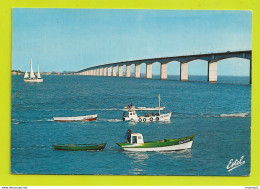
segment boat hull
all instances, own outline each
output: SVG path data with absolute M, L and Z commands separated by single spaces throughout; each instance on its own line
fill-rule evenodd
M 177 151 L 181 150 L 190 149 L 192 148 L 192 145 L 193 141 L 183 144 L 179 145 L 177 145 L 162 147 L 146 148 L 122 148 L 126 151 L 140 152 L 157 151 Z
M 98 114 L 94 114 L 96 115 L 81 116 L 75 117 L 53 117 L 54 121 L 57 122 L 68 122 L 83 121 L 95 121 L 97 118 Z
M 127 117 L 123 118 L 123 121 L 127 121 L 142 122 L 148 122 L 163 121 L 170 121 L 172 113 L 168 113 L 166 114 L 162 114 L 157 116 L 153 116 L 145 117 L 146 116 L 133 117 L 131 118 L 132 117 Z
M 55 150 L 59 150 L 76 151 L 93 151 L 104 150 L 104 149 L 106 145 L 106 143 L 102 143 L 104 144 L 61 144 L 53 145 L 53 147 Z
M 32 83 L 38 83 L 43 82 L 43 79 L 24 79 L 25 82 Z
M 195 135 L 192 136 L 183 138 L 175 139 L 165 139 L 161 141 L 147 142 L 148 143 L 138 144 L 133 144 L 121 143 L 117 143 L 117 145 L 126 151 L 140 152 L 155 151 L 176 151 L 180 150 L 191 149 L 192 148 L 193 140 L 195 136 Z

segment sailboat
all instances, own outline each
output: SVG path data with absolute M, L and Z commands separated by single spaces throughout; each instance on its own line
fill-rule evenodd
M 160 93 L 158 96 L 158 113 L 153 114 L 146 114 L 143 116 L 138 116 L 135 109 L 135 106 L 129 106 L 128 109 L 128 115 L 126 116 L 124 111 L 123 117 L 123 121 L 127 121 L 142 122 L 146 122 L 163 121 L 170 121 L 170 120 L 172 113 L 172 112 L 167 113 L 163 114 L 161 114 L 161 110 L 160 103 L 161 99 L 160 98 Z
M 24 76 L 24 81 L 27 82 L 43 82 L 43 78 L 42 80 L 39 69 L 39 64 L 38 67 L 38 73 L 37 78 L 35 77 L 32 66 L 32 60 L 31 58 L 30 71 L 30 75 L 28 76 L 27 70 Z

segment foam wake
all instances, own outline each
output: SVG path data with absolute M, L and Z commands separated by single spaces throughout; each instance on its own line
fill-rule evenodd
M 123 120 L 119 119 L 107 119 L 103 118 L 99 118 L 98 117 L 97 122 L 120 122 Z

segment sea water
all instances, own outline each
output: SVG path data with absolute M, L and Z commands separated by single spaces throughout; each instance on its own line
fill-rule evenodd
M 156 75 L 153 80 L 144 79 L 109 77 L 77 76 L 43 76 L 44 83 L 25 83 L 22 76 L 12 76 L 12 106 L 11 129 L 11 172 L 15 174 L 79 174 L 116 175 L 241 175 L 245 176 L 250 174 L 250 154 L 251 116 L 236 118 L 222 118 L 218 114 L 226 114 L 247 112 L 251 113 L 251 87 L 248 83 L 248 77 L 218 77 L 219 82 L 215 84 L 204 82 L 206 77 L 190 77 L 190 81 L 203 81 L 201 82 L 184 82 L 178 81 L 178 77 L 170 76 L 168 80 L 159 80 Z M 119 148 L 116 143 L 125 141 L 125 132 L 130 128 L 135 132 L 142 133 L 145 141 L 161 140 L 166 138 L 171 139 L 195 135 L 192 149 L 180 151 L 164 152 L 126 152 Z M 162 98 L 161 106 L 167 106 L 164 112 L 173 111 L 171 122 L 135 123 L 122 121 L 123 107 L 131 103 L 137 107 L 158 107 L 158 93 Z M 104 151 L 58 151 L 53 149 L 52 144 L 87 144 L 90 143 L 108 143 Z M 97 120 L 92 122 L 54 122 L 53 117 L 92 115 L 98 114 Z M 244 164 L 230 171 L 226 168 L 230 162 L 239 161 L 242 156 Z M 138 112 L 139 115 L 146 112 Z

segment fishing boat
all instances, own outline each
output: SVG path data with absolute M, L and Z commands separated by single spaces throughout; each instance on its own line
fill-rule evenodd
M 105 148 L 106 144 L 107 143 L 102 143 L 104 144 L 61 144 L 53 145 L 54 149 L 56 150 L 60 150 L 77 151 L 86 151 L 103 150 Z
M 30 67 L 31 65 L 30 71 L 30 75 L 28 75 L 27 70 L 24 76 L 24 80 L 25 82 L 29 82 L 31 83 L 35 82 L 40 83 L 38 82 L 43 82 L 43 78 L 42 80 L 39 69 L 39 64 L 38 66 L 38 70 L 37 79 L 33 71 L 32 63 L 32 59 L 31 58 L 31 62 Z
M 163 121 L 169 121 L 171 117 L 172 113 L 172 112 L 167 113 L 163 114 L 161 114 L 161 110 L 160 103 L 161 99 L 160 98 L 160 93 L 158 96 L 159 101 L 158 112 L 158 113 L 153 114 L 155 113 L 146 114 L 146 112 L 144 116 L 138 116 L 138 114 L 136 112 L 135 106 L 128 106 L 128 110 L 127 113 L 128 113 L 127 117 L 124 111 L 123 117 L 123 121 L 127 121 L 142 122 L 146 122 Z M 164 106 L 163 108 L 165 108 Z
M 247 117 L 249 114 L 249 112 L 244 112 L 246 113 L 242 113 L 228 114 L 220 114 L 220 117 L 234 117 L 232 118 L 237 117 Z
M 116 143 L 119 147 L 126 151 L 134 151 L 138 152 L 151 151 L 176 151 L 180 150 L 191 149 L 195 135 L 194 133 L 192 136 L 174 139 L 166 139 L 155 141 L 148 142 L 144 142 L 143 135 L 140 133 L 132 133 L 131 136 L 129 143 Z
M 54 121 L 59 122 L 67 122 L 82 121 L 95 121 L 97 118 L 98 114 L 95 114 L 93 115 L 78 116 L 76 117 L 53 117 Z

